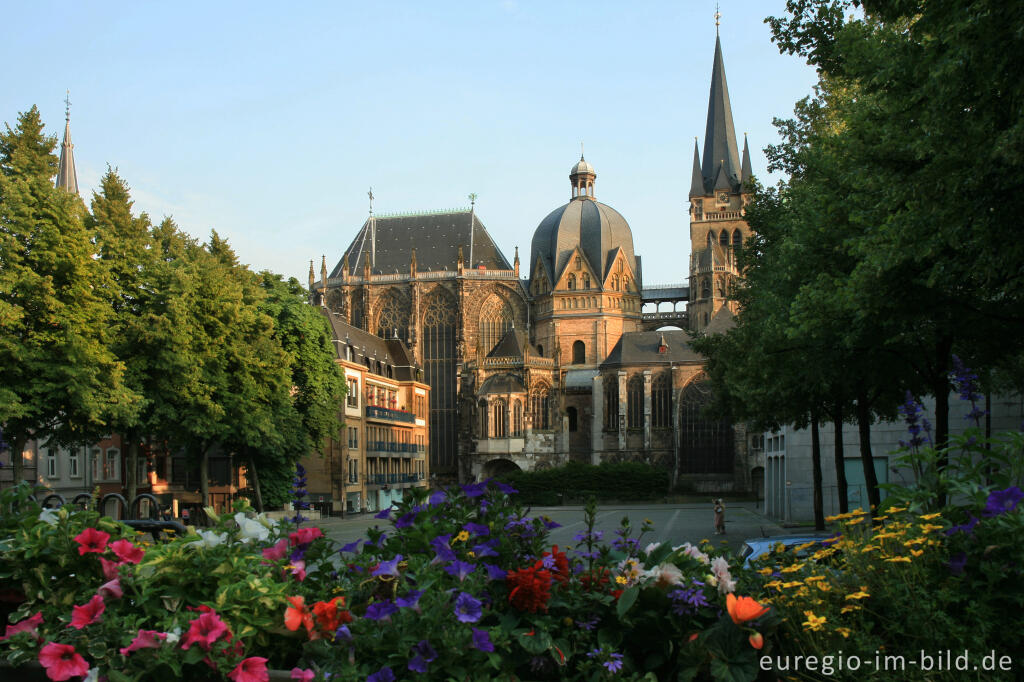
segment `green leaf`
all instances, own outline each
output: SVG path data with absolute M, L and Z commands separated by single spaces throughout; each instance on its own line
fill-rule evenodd
M 634 604 L 638 598 L 640 589 L 639 586 L 634 585 L 623 591 L 618 600 L 616 608 L 618 616 L 621 618 L 627 613 Z

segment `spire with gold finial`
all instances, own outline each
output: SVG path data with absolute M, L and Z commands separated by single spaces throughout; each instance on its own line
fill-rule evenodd
M 78 195 L 77 177 L 74 160 L 73 151 L 74 146 L 71 141 L 70 126 L 70 95 L 68 90 L 65 97 L 66 113 L 66 122 L 55 186 L 66 191 Z

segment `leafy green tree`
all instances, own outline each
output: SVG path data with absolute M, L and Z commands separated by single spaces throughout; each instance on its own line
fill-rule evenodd
M 107 429 L 110 422 L 137 411 L 140 397 L 124 384 L 124 368 L 109 348 L 110 310 L 100 292 L 107 284 L 106 274 L 93 257 L 94 248 L 82 221 L 82 208 L 79 198 L 52 186 L 58 161 L 54 155 L 55 138 L 44 135 L 38 110 L 34 107 L 19 116 L 17 127 L 0 134 L 0 319 L 4 331 L 0 337 L 0 418 L 6 439 L 10 441 L 15 480 L 22 479 L 22 451 L 29 438 L 69 443 L 88 441 Z

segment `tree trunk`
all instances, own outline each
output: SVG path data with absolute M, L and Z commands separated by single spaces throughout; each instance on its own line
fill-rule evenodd
M 132 514 L 131 506 L 138 494 L 138 482 L 136 477 L 138 465 L 139 444 L 137 434 L 132 431 L 122 434 L 123 444 L 126 453 L 125 464 L 126 498 L 129 506 L 128 513 L 130 518 L 134 518 Z
M 209 457 L 209 446 L 204 444 L 200 453 L 199 460 L 199 472 L 201 496 L 201 503 L 204 508 L 210 505 L 209 490 L 209 475 L 208 471 Z
M 811 410 L 812 463 L 813 505 L 815 529 L 820 531 L 825 529 L 823 506 L 822 481 L 820 437 L 817 411 Z
M 845 456 L 843 438 L 843 412 L 842 407 L 838 406 L 834 410 L 832 416 L 833 421 L 835 446 L 834 451 L 834 457 L 836 473 L 838 504 L 840 513 L 845 515 L 849 510 L 847 483 L 845 468 Z
M 245 452 L 247 456 L 248 468 L 248 472 L 251 479 L 251 484 L 254 491 L 256 511 L 262 513 L 264 510 L 262 496 L 254 457 L 247 446 Z
M 23 457 L 24 447 L 28 440 L 27 435 L 17 435 L 10 444 L 10 455 L 12 467 L 12 485 L 17 486 L 23 479 L 23 467 L 24 469 Z
M 856 413 L 857 417 L 861 457 L 870 508 L 872 514 L 876 513 L 880 502 L 880 494 L 876 477 L 870 440 L 871 412 L 864 395 L 860 394 L 857 399 Z

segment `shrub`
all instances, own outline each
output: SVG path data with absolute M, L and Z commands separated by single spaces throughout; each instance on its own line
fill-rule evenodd
M 583 501 L 592 496 L 601 501 L 616 500 L 650 500 L 664 495 L 668 488 L 668 472 L 641 463 L 604 463 L 598 466 L 573 462 L 561 467 L 528 472 L 513 472 L 500 477 L 520 491 L 519 500 L 527 505 L 552 505 L 570 501 Z

